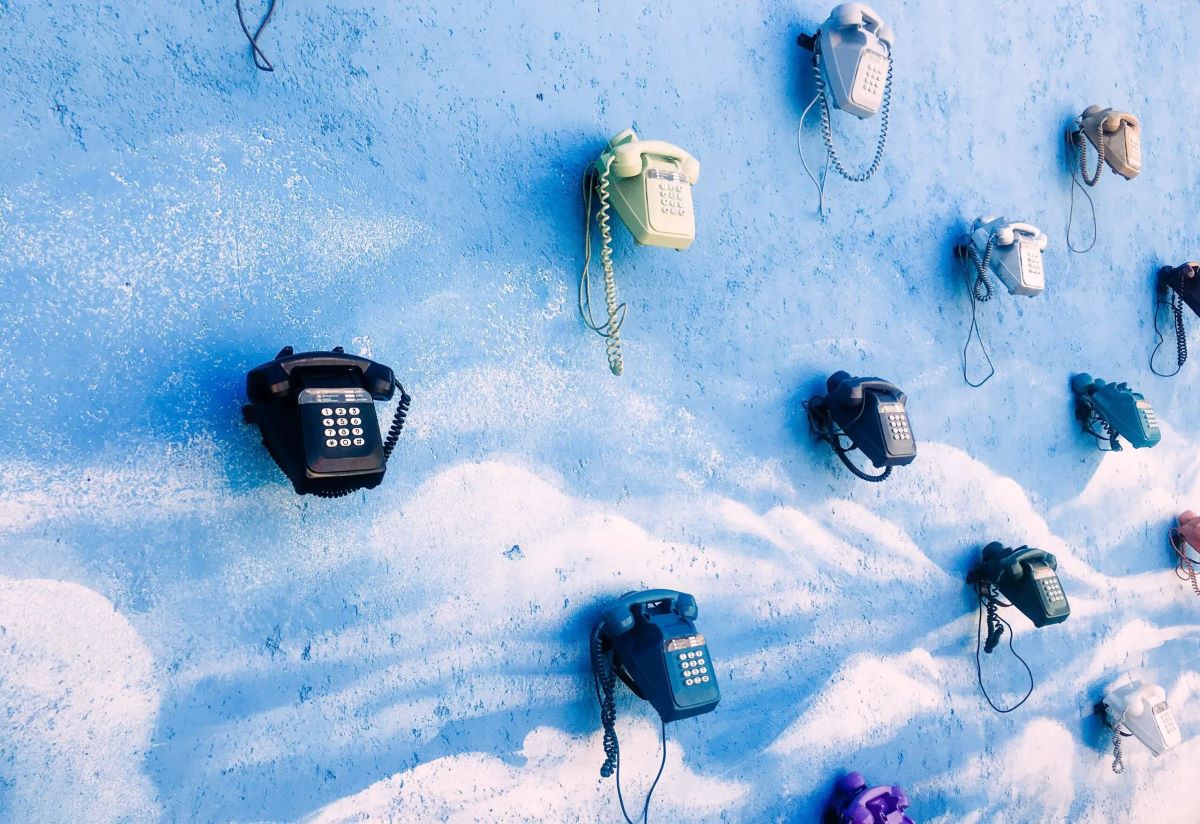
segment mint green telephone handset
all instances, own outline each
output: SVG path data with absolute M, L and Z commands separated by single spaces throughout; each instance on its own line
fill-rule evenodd
M 672 144 L 657 140 L 639 140 L 633 129 L 626 129 L 613 137 L 597 160 L 588 166 L 583 181 L 585 213 L 584 264 L 579 289 L 580 312 L 588 327 L 606 339 L 606 353 L 612 373 L 620 376 L 623 371 L 620 334 L 626 311 L 626 304 L 618 302 L 612 259 L 611 207 L 615 206 L 617 213 L 638 244 L 684 250 L 695 240 L 695 226 L 691 190 L 699 176 L 699 162 L 687 152 Z M 595 218 L 601 237 L 600 262 L 603 271 L 607 321 L 598 325 L 594 319 L 591 306 L 591 235 L 593 194 L 599 202 Z

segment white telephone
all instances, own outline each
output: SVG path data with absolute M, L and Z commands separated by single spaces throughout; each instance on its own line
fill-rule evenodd
M 1003 218 L 983 217 L 974 221 L 969 232 L 970 246 L 969 250 L 980 276 L 976 286 L 976 297 L 981 300 L 990 299 L 993 290 L 987 276 L 989 270 L 999 277 L 1012 295 L 1036 296 L 1045 290 L 1045 276 L 1042 255 L 1048 244 L 1048 238 L 1041 230 L 1029 223 L 1009 222 Z M 979 294 L 979 288 L 986 289 L 984 295 Z
M 595 162 L 589 165 L 584 176 L 585 230 L 584 266 L 580 282 L 579 305 L 585 324 L 606 339 L 606 352 L 612 374 L 621 375 L 624 369 L 619 331 L 625 316 L 626 304 L 618 304 L 612 263 L 611 204 L 638 244 L 684 250 L 690 247 L 696 235 L 691 188 L 699 179 L 700 162 L 681 148 L 660 140 L 640 140 L 632 127 L 615 135 Z M 595 217 L 601 236 L 601 256 L 608 320 L 600 325 L 595 322 L 591 308 L 591 206 L 593 193 L 598 197 L 599 204 Z
M 824 183 L 830 164 L 843 177 L 852 182 L 863 182 L 872 177 L 880 165 L 886 143 L 892 76 L 893 31 L 874 10 L 862 3 L 843 3 L 834 8 L 815 36 L 800 35 L 800 46 L 813 51 L 813 68 L 816 94 L 802 115 L 797 134 L 797 142 L 803 165 L 820 192 L 822 214 Z M 844 166 L 833 143 L 830 105 L 862 119 L 881 113 L 880 131 L 876 151 L 870 166 L 861 172 L 850 172 Z M 826 149 L 826 165 L 819 183 L 806 163 L 801 138 L 805 119 L 814 105 L 820 105 L 822 133 Z
M 1124 764 L 1120 745 L 1122 726 L 1144 743 L 1156 758 L 1181 743 L 1181 734 L 1167 701 L 1165 690 L 1156 684 L 1144 684 L 1138 679 L 1128 675 L 1117 681 L 1106 690 L 1102 702 L 1109 724 L 1114 730 L 1114 754 L 1113 771 L 1119 773 L 1123 772 Z

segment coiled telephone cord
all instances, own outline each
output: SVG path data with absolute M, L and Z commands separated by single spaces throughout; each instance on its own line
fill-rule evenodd
M 1159 327 L 1159 314 L 1164 303 L 1160 298 L 1156 300 L 1154 321 L 1157 343 L 1150 357 L 1150 368 L 1153 373 L 1162 377 L 1172 377 L 1178 374 L 1188 358 L 1188 351 L 1186 329 L 1184 325 L 1183 300 L 1179 294 L 1171 290 L 1168 300 L 1172 315 L 1177 348 L 1176 369 L 1170 373 L 1161 372 L 1154 366 L 1154 358 L 1166 341 Z
M 383 453 L 385 462 L 389 459 L 403 430 L 411 403 L 411 398 L 401 384 L 396 384 L 401 395 L 385 440 L 383 444 Z M 317 497 L 328 499 L 335 499 L 345 497 L 353 493 L 356 489 L 340 489 L 338 490 L 318 490 L 314 492 Z
M 1119 775 L 1124 773 L 1125 769 L 1121 738 L 1126 737 L 1130 737 L 1132 733 L 1121 732 L 1121 727 L 1124 723 L 1128 710 L 1128 706 L 1125 712 L 1112 728 L 1113 732 L 1112 740 L 1113 748 L 1113 761 L 1111 767 L 1113 772 Z
M 1079 164 L 1071 164 L 1072 178 L 1068 222 L 1066 231 L 1068 248 L 1073 252 L 1081 254 L 1089 252 L 1096 244 L 1098 237 L 1098 226 L 1094 202 L 1087 189 L 1097 184 L 1102 172 L 1106 155 L 1105 150 L 1106 142 L 1101 128 L 1097 163 L 1094 175 L 1089 179 L 1087 169 L 1087 148 L 1088 138 L 1081 127 L 1069 133 L 1071 145 L 1079 149 Z M 1073 245 L 1071 238 L 1075 205 L 1075 193 L 1076 187 L 1083 194 L 1089 205 L 1093 227 L 1093 237 L 1091 243 L 1085 248 L 1079 248 Z M 1078 175 L 1082 175 L 1085 186 L 1081 184 Z
M 831 114 L 825 79 L 820 67 L 820 42 L 819 31 L 813 42 L 813 60 L 812 69 L 817 93 L 802 113 L 797 130 L 797 144 L 803 167 L 818 190 L 819 196 L 818 213 L 825 216 L 824 200 L 824 190 L 828 170 L 831 164 L 840 176 L 851 182 L 866 182 L 877 172 L 883 158 L 887 139 L 893 74 L 893 60 L 889 48 L 888 69 L 880 110 L 880 130 L 876 148 L 871 164 L 864 170 L 856 172 L 847 171 L 833 141 Z M 826 148 L 826 162 L 819 181 L 806 162 L 802 138 L 804 122 L 813 106 L 820 103 L 822 137 Z
M 979 388 L 988 382 L 995 374 L 996 370 L 984 343 L 978 323 L 978 304 L 990 301 L 994 295 L 994 288 L 991 280 L 989 267 L 995 244 L 995 235 L 993 232 L 986 245 L 984 255 L 981 259 L 969 235 L 960 246 L 959 256 L 971 303 L 971 321 L 962 354 L 962 373 L 965 382 L 973 388 Z M 988 373 L 979 381 L 972 381 L 968 374 L 968 355 L 972 338 L 976 339 L 989 369 Z M 968 256 L 975 270 L 973 282 L 968 264 Z
M 998 614 L 997 607 L 1006 607 L 1011 605 L 1000 600 L 991 581 L 982 578 L 975 582 L 979 604 L 977 628 L 977 647 L 975 655 L 978 682 L 985 699 L 994 711 L 1004 714 L 1016 710 L 1028 700 L 1034 689 L 1034 678 L 1028 663 L 1015 650 L 1013 632 L 1010 624 Z M 1029 681 L 1029 689 L 1021 699 L 1011 707 L 1003 708 L 996 705 L 988 693 L 983 683 L 981 658 L 980 653 L 983 648 L 989 655 L 998 644 L 1005 628 L 1008 630 L 1008 645 L 1013 655 L 1022 665 L 1027 673 Z M 988 619 L 987 647 L 984 647 L 983 630 L 983 623 L 985 611 Z
M 579 305 L 581 314 L 587 326 L 606 339 L 606 354 L 612 374 L 620 376 L 623 371 L 620 331 L 627 308 L 625 303 L 619 303 L 612 262 L 612 239 L 610 209 L 610 170 L 615 157 L 611 155 L 606 160 L 604 173 L 598 174 L 591 164 L 584 176 L 584 211 L 585 215 L 584 264 L 579 290 Z M 591 208 L 593 189 L 598 193 L 599 206 L 595 217 L 601 236 L 600 260 L 603 272 L 605 297 L 608 320 L 603 324 L 596 324 L 591 307 L 590 269 L 591 259 Z
M 1101 451 L 1108 451 L 1119 452 L 1123 450 L 1119 440 L 1119 433 L 1095 408 L 1091 406 L 1090 417 L 1084 428 L 1085 433 L 1090 435 L 1097 439 L 1097 448 Z M 1107 450 L 1101 445 L 1105 442 L 1109 442 L 1109 446 Z M 1100 426 L 1104 432 L 1095 431 L 1096 425 Z
M 1195 562 L 1188 551 L 1188 546 L 1177 528 L 1169 531 L 1169 539 L 1171 546 L 1177 557 L 1177 562 L 1175 572 L 1176 576 L 1181 580 L 1189 582 L 1196 595 L 1200 597 L 1200 583 L 1197 579 L 1197 574 L 1194 566 Z
M 842 446 L 841 439 L 848 436 L 837 427 L 823 403 L 805 402 L 804 407 L 808 415 L 810 430 L 815 436 L 829 444 L 841 462 L 858 478 L 873 483 L 883 482 L 889 478 L 893 469 L 892 465 L 885 467 L 882 473 L 875 475 L 869 474 L 849 460 L 848 453 L 857 448 L 852 442 L 849 448 Z M 865 410 L 865 402 L 859 412 L 859 418 Z
M 621 788 L 619 743 L 615 729 L 616 712 L 614 695 L 616 676 L 613 666 L 605 658 L 599 624 L 593 630 L 590 644 L 594 687 L 600 708 L 605 760 L 600 769 L 601 778 L 615 777 L 616 788 L 621 812 L 627 824 L 636 824 L 627 812 Z M 646 795 L 639 821 L 646 824 L 652 796 L 665 768 L 666 752 L 665 723 L 660 721 L 661 744 L 662 756 L 657 773 Z

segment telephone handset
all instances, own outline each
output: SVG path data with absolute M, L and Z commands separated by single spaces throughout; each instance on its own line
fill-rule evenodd
M 844 465 L 860 479 L 875 482 L 882 481 L 891 475 L 893 467 L 907 465 L 916 458 L 916 444 L 911 432 L 906 406 L 907 396 L 894 384 L 874 377 L 854 378 L 844 371 L 837 371 L 826 380 L 827 395 L 815 396 L 805 403 L 811 430 L 818 438 L 827 442 Z M 881 474 L 869 475 L 849 460 L 847 453 L 856 449 L 861 450 L 874 466 L 884 470 Z M 850 439 L 850 446 L 843 446 L 842 437 Z
M 833 794 L 826 806 L 821 824 L 914 824 L 913 820 L 905 814 L 911 802 L 902 787 L 896 785 L 869 787 L 863 775 L 857 772 L 850 772 L 838 780 Z
M 343 497 L 358 489 L 373 488 L 381 482 L 389 459 L 403 428 L 411 400 L 390 368 L 365 358 L 345 354 L 343 348 L 296 354 L 291 346 L 282 348 L 276 358 L 247 372 L 246 391 L 250 403 L 243 407 L 244 421 L 259 425 L 266 448 L 292 482 L 297 493 L 329 498 Z M 374 408 L 374 400 L 389 400 L 398 388 L 401 397 L 386 439 L 382 438 Z
M 991 542 L 983 548 L 980 562 L 968 573 L 967 582 L 975 587 L 979 605 L 976 658 L 977 676 L 982 693 L 991 707 L 999 713 L 1012 712 L 1024 704 L 1032 694 L 1035 680 L 1028 664 L 1015 650 L 1011 625 L 998 613 L 1001 607 L 1015 606 L 1038 628 L 1063 622 L 1070 616 L 1070 607 L 1057 574 L 1057 561 L 1055 556 L 1042 550 L 1024 546 L 1009 548 L 998 542 Z M 1001 708 L 994 703 L 983 684 L 980 652 L 993 653 L 1008 628 L 1010 650 L 1027 672 L 1030 686 L 1024 696 L 1011 707 Z M 987 626 L 986 642 L 982 635 L 985 613 Z M 999 599 L 1001 595 L 1009 599 L 1007 604 Z
M 654 589 L 627 593 L 608 607 L 592 630 L 590 648 L 594 682 L 599 700 L 604 737 L 605 760 L 600 772 L 605 779 L 615 774 L 622 813 L 629 822 L 620 791 L 620 753 L 615 727 L 615 681 L 619 677 L 635 695 L 648 701 L 658 713 L 662 722 L 663 752 L 665 765 L 665 724 L 712 711 L 721 700 L 715 670 L 704 635 L 698 632 L 694 623 L 698 611 L 695 599 L 690 594 L 668 589 Z M 646 819 L 650 800 L 647 794 L 641 818 Z
M 1158 684 L 1147 684 L 1128 674 L 1108 687 L 1096 710 L 1113 730 L 1113 771 L 1118 774 L 1124 773 L 1124 762 L 1120 738 L 1133 734 L 1157 757 L 1178 745 L 1182 741 L 1180 730 L 1166 699 L 1166 691 Z M 1123 733 L 1122 728 L 1128 729 L 1129 733 Z
M 1188 582 L 1196 595 L 1200 597 L 1200 582 L 1197 578 L 1196 564 L 1200 564 L 1200 515 L 1188 509 L 1179 515 L 1176 527 L 1169 530 L 1168 536 L 1171 547 L 1176 557 L 1176 576 L 1181 580 Z
M 1186 329 L 1184 325 L 1183 308 L 1185 304 L 1196 314 L 1200 316 L 1200 262 L 1187 262 L 1178 266 L 1163 266 L 1158 271 L 1156 281 L 1155 310 L 1154 320 L 1157 343 L 1150 357 L 1150 368 L 1157 376 L 1172 377 L 1178 373 L 1188 358 Z M 1162 333 L 1159 329 L 1159 312 L 1164 305 L 1169 306 L 1172 315 L 1177 348 L 1176 369 L 1170 373 L 1162 373 L 1154 366 L 1154 358 L 1165 341 Z
M 684 250 L 690 247 L 695 237 L 695 223 L 691 187 L 699 180 L 700 162 L 678 146 L 659 140 L 640 140 L 633 129 L 626 129 L 613 137 L 597 160 L 589 165 L 584 177 L 585 233 L 584 266 L 580 282 L 579 301 L 581 314 L 589 327 L 606 338 L 606 349 L 611 371 L 618 376 L 623 370 L 619 332 L 625 316 L 626 305 L 618 302 L 613 270 L 610 205 L 614 205 L 619 216 L 638 244 Z M 599 203 L 595 218 L 601 237 L 601 259 L 608 320 L 600 325 L 595 322 L 591 308 L 590 272 L 591 268 L 591 205 L 594 194 Z
M 1127 179 L 1134 179 L 1142 169 L 1142 157 L 1140 135 L 1140 121 L 1132 114 L 1092 105 L 1076 118 L 1072 127 L 1067 130 L 1067 143 L 1078 152 L 1078 163 L 1071 165 L 1070 207 L 1067 228 L 1067 242 L 1071 252 L 1086 253 L 1094 247 L 1098 237 L 1095 206 L 1087 189 L 1096 186 L 1099 182 L 1106 163 L 1113 172 Z M 1093 239 L 1088 246 L 1080 248 L 1074 246 L 1070 237 L 1073 224 L 1076 187 L 1084 195 L 1090 208 L 1093 227 Z M 1095 148 L 1097 157 L 1093 171 L 1088 170 L 1088 143 Z
M 1109 383 L 1101 379 L 1094 379 L 1087 372 L 1072 376 L 1071 386 L 1076 402 L 1076 416 L 1082 425 L 1084 432 L 1096 438 L 1102 451 L 1123 451 L 1119 438 L 1125 438 L 1135 449 L 1152 447 L 1161 441 L 1161 432 L 1154 409 L 1142 394 L 1133 392 L 1127 383 Z M 1110 445 L 1105 450 L 1103 443 Z M 1097 431 L 1097 425 L 1104 431 Z
M 825 178 L 830 165 L 844 178 L 852 182 L 863 182 L 871 178 L 881 164 L 887 137 L 892 78 L 892 54 L 894 32 L 873 9 L 863 3 L 844 3 L 835 7 L 815 35 L 802 34 L 798 39 L 799 45 L 813 53 L 812 64 L 816 94 L 802 114 L 797 134 L 797 142 L 804 167 L 817 186 L 821 197 L 820 212 L 824 213 L 823 198 Z M 863 171 L 851 172 L 843 165 L 832 140 L 831 105 L 864 120 L 880 112 L 880 133 L 872 163 Z M 802 135 L 804 121 L 815 104 L 820 108 L 822 134 L 826 149 L 826 167 L 819 182 L 813 174 L 804 159 Z

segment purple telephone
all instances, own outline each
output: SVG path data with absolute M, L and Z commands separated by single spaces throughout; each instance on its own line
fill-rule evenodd
M 823 824 L 915 824 L 904 812 L 909 807 L 909 798 L 900 786 L 884 786 L 869 788 L 863 776 L 857 772 L 851 772 L 838 780 L 834 794 L 827 807 Z

